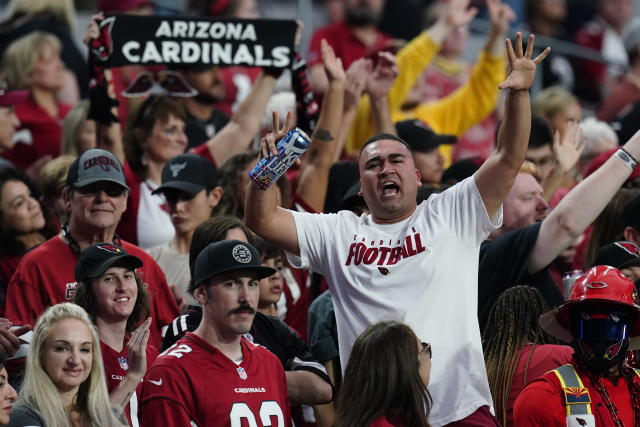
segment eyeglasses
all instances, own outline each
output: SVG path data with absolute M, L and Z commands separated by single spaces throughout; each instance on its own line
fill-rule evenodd
M 102 182 L 99 182 L 82 187 L 76 188 L 75 189 L 77 192 L 85 196 L 95 196 L 101 192 L 104 191 L 108 197 L 119 197 L 123 195 L 126 190 L 125 188 L 119 185 L 114 183 L 114 184 Z
M 425 342 L 421 342 L 422 349 L 420 352 L 420 354 L 426 354 L 429 358 L 430 360 L 432 357 L 432 349 L 430 344 Z

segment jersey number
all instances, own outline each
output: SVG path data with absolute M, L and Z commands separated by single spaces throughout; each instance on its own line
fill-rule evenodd
M 184 356 L 184 354 L 188 353 L 192 351 L 191 347 L 185 344 L 179 344 L 181 345 L 174 344 L 158 356 L 165 356 L 163 355 L 173 356 L 177 358 L 180 358 Z
M 259 415 L 263 427 L 284 427 L 284 416 L 280 407 L 276 401 L 263 401 L 260 406 Z M 242 420 L 245 419 L 248 423 L 248 427 L 258 427 L 255 417 L 248 405 L 243 402 L 235 402 L 231 408 L 230 417 L 231 427 L 242 427 Z M 272 424 L 272 417 L 277 417 L 277 424 Z

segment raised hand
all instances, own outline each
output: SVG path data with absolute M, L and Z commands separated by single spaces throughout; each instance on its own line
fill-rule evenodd
M 352 63 L 346 72 L 345 92 L 344 101 L 344 111 L 352 110 L 356 109 L 365 87 L 367 79 L 372 70 L 372 61 L 367 58 L 360 58 Z
M 146 372 L 147 366 L 146 353 L 147 345 L 150 333 L 151 317 L 149 317 L 133 332 L 127 345 L 128 349 L 129 368 L 128 373 L 137 377 L 142 378 Z
M 329 82 L 335 81 L 344 83 L 346 79 L 346 74 L 341 59 L 336 57 L 334 50 L 325 39 L 321 39 L 321 51 L 324 68 Z
M 456 29 L 465 26 L 471 21 L 478 12 L 477 8 L 473 7 L 469 8 L 470 0 L 449 0 L 449 6 L 442 16 L 442 18 L 449 28 Z
M 260 139 L 260 155 L 266 158 L 270 157 L 270 154 L 277 155 L 278 154 L 276 146 L 276 142 L 283 138 L 289 131 L 295 127 L 295 119 L 292 112 L 288 110 L 284 126 L 280 129 L 278 113 L 274 110 L 272 114 L 273 121 L 272 126 L 272 131 Z
M 487 10 L 491 24 L 491 28 L 495 33 L 504 35 L 508 29 L 510 22 L 514 21 L 516 17 L 514 11 L 508 5 L 501 2 L 501 0 L 486 0 Z
M 90 20 L 83 36 L 83 41 L 85 45 L 88 45 L 91 40 L 99 37 L 100 33 L 99 27 L 99 23 L 104 17 L 103 12 L 99 12 L 91 16 Z
M 551 50 L 548 47 L 534 59 L 531 59 L 534 45 L 534 34 L 530 35 L 526 51 L 523 55 L 522 36 L 519 31 L 516 35 L 515 48 L 515 53 L 510 39 L 506 39 L 506 46 L 509 65 L 509 73 L 506 80 L 497 86 L 501 89 L 522 90 L 528 90 L 534 81 L 535 73 L 537 65 L 541 63 Z
M 585 139 L 578 123 L 575 122 L 570 124 L 562 136 L 558 130 L 555 131 L 553 147 L 553 151 L 558 164 L 563 171 L 567 172 L 575 165 L 586 145 Z
M 386 97 L 399 72 L 396 59 L 394 55 L 388 52 L 378 52 L 378 62 L 366 81 L 366 90 L 369 95 L 374 98 L 381 97 Z

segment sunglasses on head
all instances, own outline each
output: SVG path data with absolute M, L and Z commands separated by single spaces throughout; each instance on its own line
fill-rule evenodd
M 85 196 L 95 196 L 103 190 L 107 196 L 112 197 L 119 197 L 123 195 L 126 190 L 125 188 L 115 183 L 111 184 L 111 183 L 98 182 L 74 189 L 81 194 Z
M 426 354 L 429 358 L 430 360 L 432 357 L 432 349 L 430 344 L 425 342 L 421 342 L 422 349 L 420 352 L 420 354 Z

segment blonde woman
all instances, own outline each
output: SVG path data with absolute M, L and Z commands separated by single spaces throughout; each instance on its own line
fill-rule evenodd
M 70 110 L 65 119 L 62 130 L 61 141 L 61 154 L 66 155 L 79 156 L 85 151 L 96 147 L 96 122 L 86 118 L 89 110 L 89 100 L 81 100 L 74 108 Z
M 21 136 L 13 147 L 2 155 L 7 158 L 17 167 L 25 169 L 40 159 L 51 159 L 60 155 L 62 126 L 62 122 L 71 108 L 71 106 L 59 101 L 56 94 L 64 87 L 65 67 L 60 57 L 61 43 L 53 34 L 37 31 L 20 38 L 11 43 L 3 54 L 0 75 L 6 82 L 9 88 L 29 90 L 29 98 L 24 102 L 15 106 L 15 112 L 22 125 L 31 134 Z
M 26 374 L 20 396 L 13 409 L 9 426 L 38 426 L 42 427 L 89 426 L 120 426 L 124 425 L 114 415 L 109 404 L 97 333 L 84 309 L 72 303 L 63 303 L 48 308 L 38 319 L 27 358 Z
M 41 31 L 53 34 L 62 42 L 61 58 L 68 70 L 65 73 L 65 84 L 63 89 L 58 95 L 60 100 L 73 105 L 80 98 L 87 98 L 89 81 L 87 63 L 75 40 L 76 11 L 73 0 L 10 0 L 6 7 L 2 22 L 0 22 L 0 54 L 4 52 L 9 44 L 21 36 L 36 31 Z

